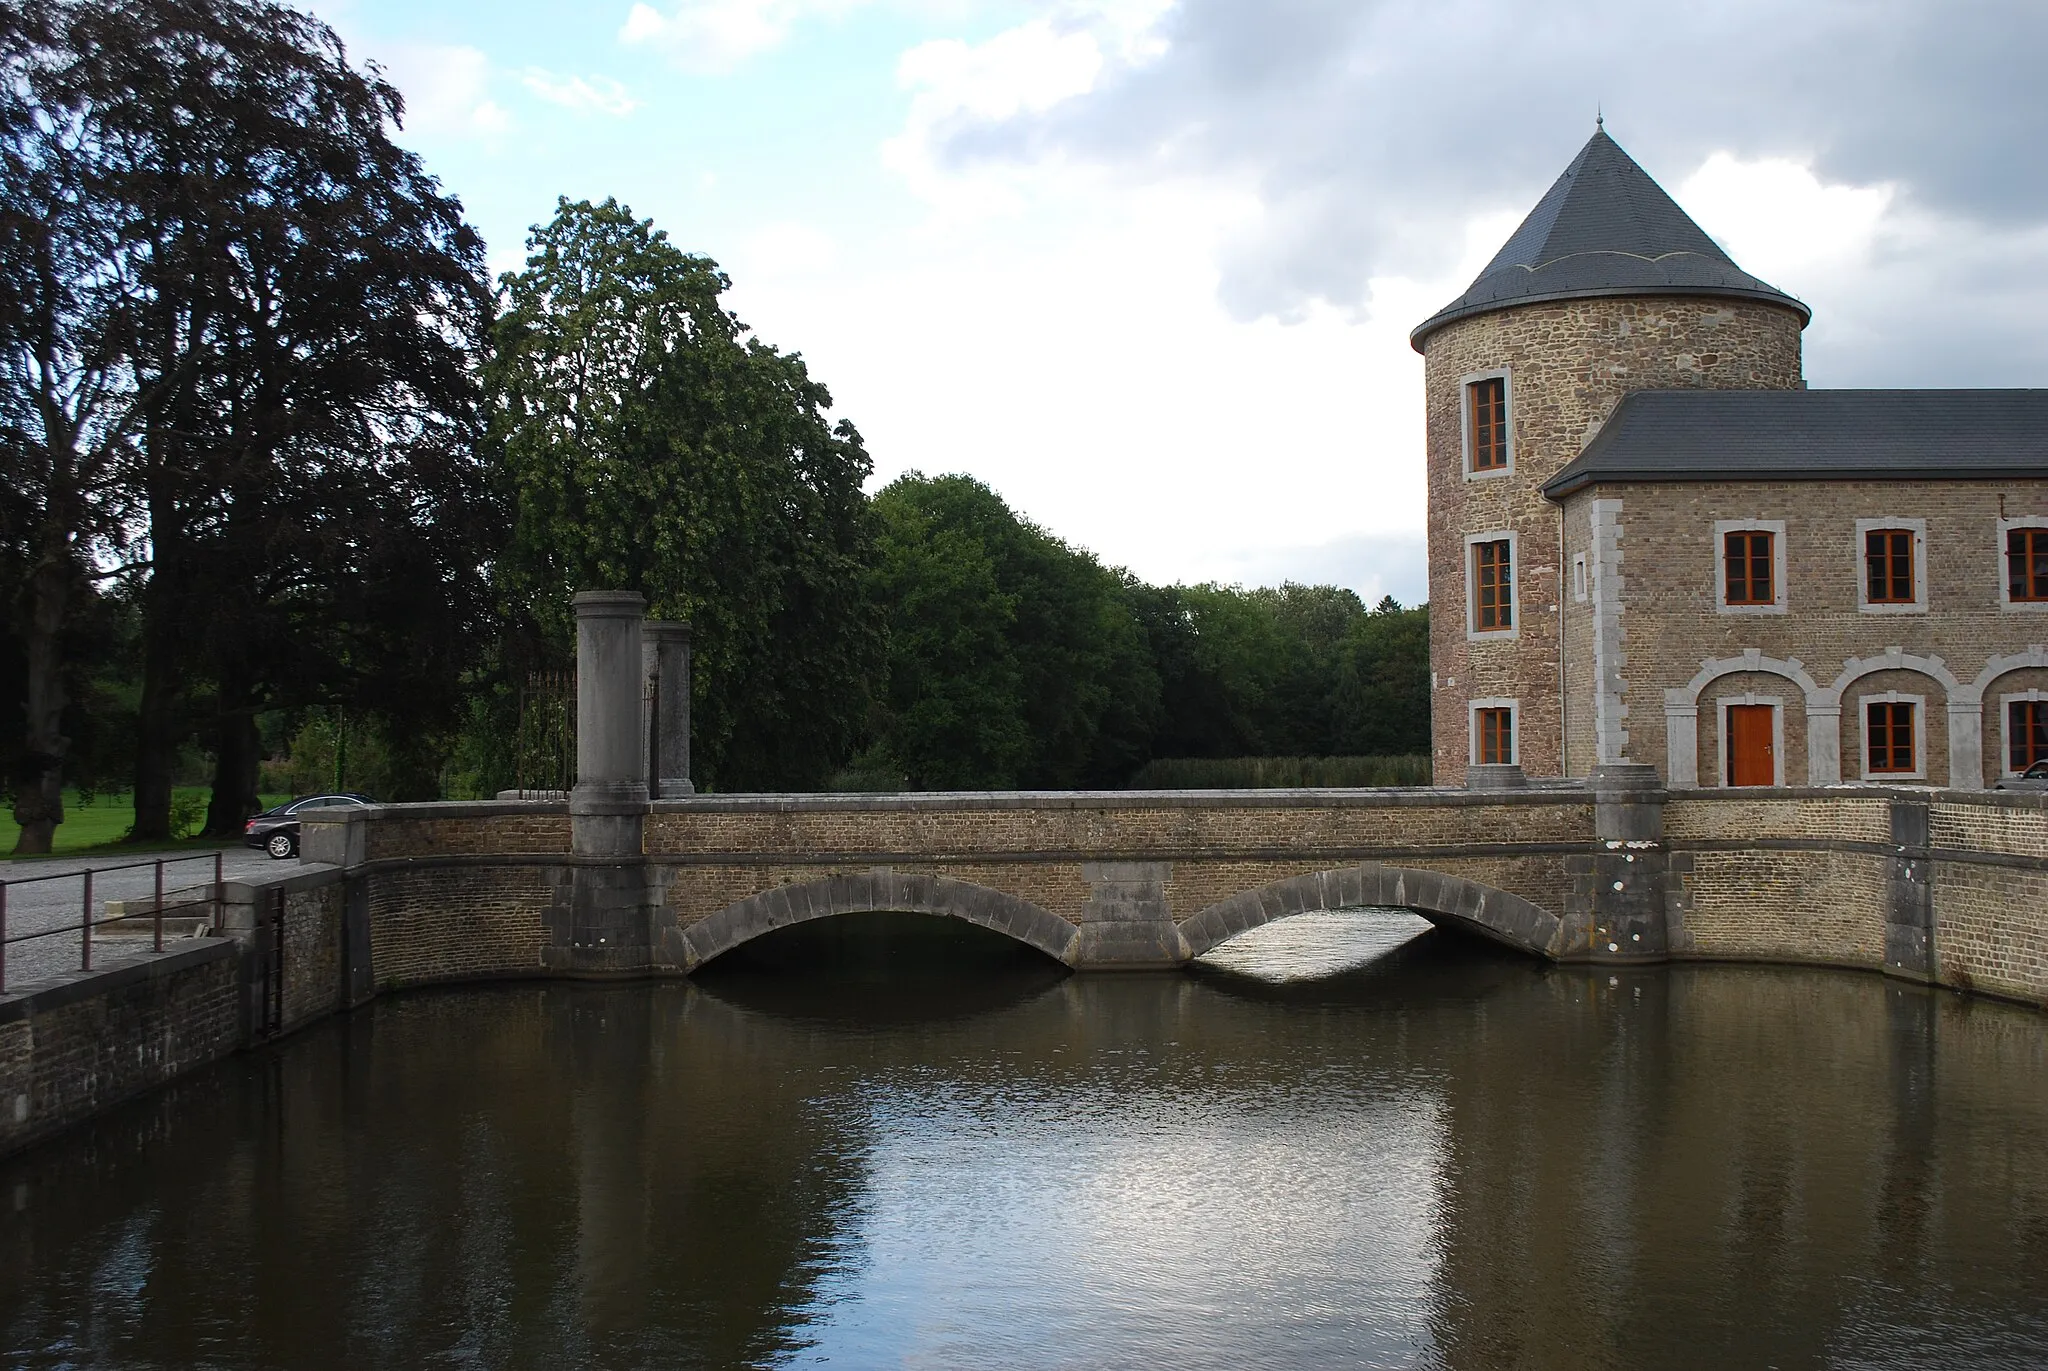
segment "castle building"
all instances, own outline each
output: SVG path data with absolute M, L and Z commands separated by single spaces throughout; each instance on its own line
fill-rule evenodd
M 1468 290 L 1410 334 L 1425 363 L 1434 771 L 1438 784 L 1584 775 L 1599 764 L 1651 763 L 1671 787 L 1906 782 L 1977 790 L 2048 755 L 2048 390 L 1806 390 L 1801 371 L 1805 304 L 1741 270 L 1603 130 L 1597 131 Z

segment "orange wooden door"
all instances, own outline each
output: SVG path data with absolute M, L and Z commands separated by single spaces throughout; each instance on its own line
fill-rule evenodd
M 1728 733 L 1728 783 L 1734 786 L 1772 786 L 1775 782 L 1774 732 L 1773 705 L 1733 705 L 1727 711 Z

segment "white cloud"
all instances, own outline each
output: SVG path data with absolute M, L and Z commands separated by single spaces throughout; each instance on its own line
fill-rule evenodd
M 546 101 L 579 113 L 596 113 L 623 118 L 639 107 L 639 103 L 619 80 L 603 77 L 562 76 L 533 66 L 520 73 L 521 81 L 533 94 Z
M 1009 28 L 976 45 L 952 38 L 929 41 L 905 51 L 897 64 L 897 85 L 914 93 L 903 130 L 883 145 L 883 165 L 902 176 L 916 194 L 951 217 L 965 220 L 1021 207 L 1019 180 L 1027 180 L 1036 167 L 957 156 L 956 140 L 971 138 L 975 129 L 1042 115 L 1095 89 L 1109 68 L 1142 66 L 1166 52 L 1157 27 L 1175 0 L 1067 0 L 1048 14 Z
M 1046 20 L 1034 20 L 974 46 L 952 38 L 924 43 L 904 53 L 897 66 L 898 85 L 914 92 L 904 130 L 882 146 L 883 165 L 900 174 L 919 197 L 961 219 L 1018 208 L 1015 180 L 1028 178 L 1030 170 L 1010 167 L 967 168 L 946 165 L 937 154 L 938 147 L 958 129 L 971 123 L 998 121 L 1041 112 L 1091 89 L 1105 63 L 1095 35 L 1086 31 L 1062 31 Z
M 432 136 L 497 136 L 509 131 L 513 123 L 508 111 L 488 97 L 491 69 L 488 57 L 477 48 L 457 45 L 400 44 L 389 49 L 384 61 L 391 79 L 405 97 L 405 127 L 410 134 Z
M 684 0 L 666 14 L 645 3 L 634 3 L 619 32 L 621 42 L 659 46 L 684 68 L 704 72 L 728 72 L 748 58 L 780 46 L 800 21 L 811 16 L 841 14 L 858 6 L 866 0 Z
M 1781 158 L 1742 159 L 1724 151 L 1716 152 L 1678 186 L 1676 197 L 1746 270 L 1773 283 L 1795 280 L 1815 270 L 1841 267 L 1866 261 L 1876 242 L 1879 229 L 1897 194 L 1894 185 L 1859 186 L 1822 183 L 1808 164 Z

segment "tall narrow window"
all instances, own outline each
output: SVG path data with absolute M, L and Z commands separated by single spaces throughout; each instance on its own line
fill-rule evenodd
M 1864 554 L 1867 604 L 1913 604 L 1917 599 L 1913 571 L 1913 532 L 1909 529 L 1874 529 L 1866 532 Z
M 1511 542 L 1505 539 L 1472 543 L 1472 572 L 1474 591 L 1474 629 L 1479 632 L 1507 631 L 1513 628 Z
M 1725 604 L 1736 607 L 1767 606 L 1775 603 L 1773 564 L 1773 533 L 1765 530 L 1736 530 L 1724 534 L 1724 557 L 1726 573 Z
M 1504 470 L 1508 465 L 1508 429 L 1505 378 L 1491 377 L 1472 382 L 1468 387 L 1468 407 L 1470 422 L 1469 445 L 1473 472 Z
M 2008 597 L 2011 602 L 2048 602 L 2048 528 L 2010 528 L 2007 533 Z
M 1866 730 L 1868 753 L 1868 770 L 1872 775 L 1910 773 L 1915 771 L 1914 705 L 1910 702 L 1872 701 L 1867 703 Z
M 1506 707 L 1490 707 L 1474 710 L 1478 733 L 1476 753 L 1477 761 L 1482 764 L 1512 764 L 1514 760 L 1514 740 L 1513 709 Z
M 2048 758 L 2048 699 L 2010 700 L 2008 707 L 2008 724 L 2009 770 L 2019 773 Z

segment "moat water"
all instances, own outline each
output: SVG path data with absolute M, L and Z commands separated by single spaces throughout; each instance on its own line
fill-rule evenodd
M 843 921 L 691 983 L 530 984 L 400 995 L 199 1074 L 0 1167 L 0 1363 L 10 1367 L 854 1367 L 2037 1368 L 2048 1365 L 2048 1015 L 1837 972 L 1734 967 L 1555 969 L 1432 931 L 1402 915 L 1299 916 L 1229 943 L 1190 974 L 1070 977 L 969 937 L 917 938 L 918 920 Z

